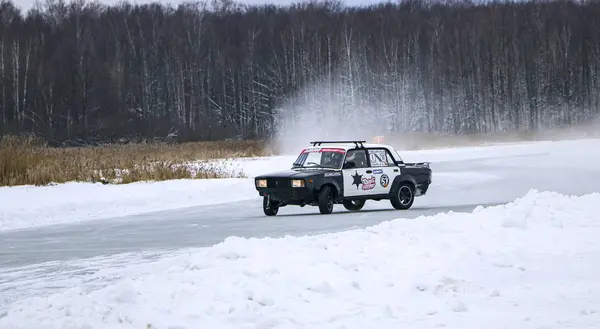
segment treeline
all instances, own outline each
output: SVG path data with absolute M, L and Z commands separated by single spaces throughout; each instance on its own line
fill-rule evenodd
M 7 0 L 1 0 L 0 13 L 0 134 L 35 133 L 51 141 L 105 142 L 131 138 L 175 137 L 183 141 L 229 138 L 264 138 L 273 135 L 281 118 L 291 118 L 307 106 L 316 111 L 334 111 L 342 118 L 380 125 L 383 131 L 422 131 L 461 134 L 532 130 L 550 126 L 571 125 L 595 119 L 600 109 L 600 2 L 557 1 L 473 4 L 465 1 L 428 2 L 411 0 L 361 8 L 346 7 L 334 1 L 301 3 L 291 6 L 243 6 L 226 0 L 171 6 L 157 4 L 139 5 L 124 3 L 109 6 L 80 1 L 67 4 L 53 0 L 24 14 Z

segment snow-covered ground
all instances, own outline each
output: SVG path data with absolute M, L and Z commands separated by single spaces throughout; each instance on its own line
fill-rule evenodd
M 450 213 L 410 220 L 398 219 L 365 229 L 315 236 L 255 239 L 230 238 L 220 244 L 207 248 L 185 250 L 153 260 L 140 261 L 140 255 L 129 255 L 120 263 L 117 256 L 112 265 L 105 259 L 77 260 L 80 267 L 98 269 L 95 273 L 72 277 L 72 288 L 46 297 L 34 297 L 0 308 L 0 329 L 115 328 L 220 328 L 312 328 L 316 329 L 343 328 L 352 329 L 423 328 L 596 328 L 600 322 L 600 216 L 598 212 L 600 193 L 571 197 L 551 192 L 532 191 L 509 205 L 477 209 L 472 213 Z
M 153 182 L 139 182 L 121 185 L 108 185 L 85 183 L 69 183 L 43 187 L 29 186 L 5 187 L 0 188 L 0 231 L 41 227 L 41 226 L 132 215 L 148 212 L 244 200 L 256 196 L 253 184 L 248 179 L 230 178 L 226 179 L 180 180 Z
M 600 318 L 600 216 L 598 210 L 600 192 L 571 197 L 551 191 L 531 191 L 508 205 L 476 209 L 471 213 L 445 213 L 413 219 L 398 218 L 372 227 L 321 235 L 255 239 L 230 238 L 212 247 L 168 251 L 158 250 L 9 268 L 0 268 L 0 329 L 43 328 L 95 329 L 130 328 L 172 329 L 203 328 L 319 328 L 493 328 L 597 328 Z M 22 187 L 0 188 L 0 231 L 103 218 L 258 198 L 250 179 L 187 180 L 121 185 L 80 184 L 76 183 L 45 187 Z M 401 152 L 406 162 L 431 161 L 434 173 L 433 193 L 424 201 L 444 206 L 444 199 L 471 189 L 492 195 L 505 177 L 495 170 L 477 170 L 482 165 L 506 168 L 515 166 L 519 173 L 536 175 L 536 168 L 544 169 L 540 179 L 569 174 L 569 170 L 597 172 L 600 167 L 600 140 L 505 144 L 492 146 Z M 269 171 L 289 168 L 296 155 L 267 158 L 239 159 L 229 164 L 231 170 L 243 170 L 249 177 Z M 594 190 L 596 176 L 591 175 L 587 191 Z M 477 160 L 463 169 L 463 161 Z M 505 181 L 508 189 L 516 182 Z M 287 221 L 276 219 L 282 226 Z
M 296 157 L 296 154 L 266 158 L 254 158 L 238 159 L 221 163 L 224 170 L 235 172 L 243 171 L 249 178 L 197 180 L 179 180 L 119 185 L 109 185 L 82 183 L 71 183 L 40 187 L 30 186 L 0 187 L 0 231 L 31 228 L 49 225 L 126 216 L 161 210 L 168 210 L 203 205 L 246 200 L 258 198 L 251 177 L 270 171 L 288 169 Z M 484 159 L 504 165 L 519 164 L 533 167 L 570 168 L 598 168 L 600 164 L 600 140 L 580 140 L 574 141 L 518 143 L 479 147 L 454 148 L 419 151 L 400 151 L 405 161 L 429 161 L 433 163 L 435 181 L 432 185 L 443 184 L 448 181 L 459 182 L 494 179 L 487 174 L 473 173 L 451 174 L 435 171 L 435 163 Z M 545 157 L 519 158 L 519 156 L 543 155 Z

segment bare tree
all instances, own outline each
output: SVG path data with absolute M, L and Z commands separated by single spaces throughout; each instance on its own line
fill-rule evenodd
M 110 6 L 78 0 L 67 5 L 63 0 L 51 0 L 23 15 L 10 1 L 2 0 L 0 9 L 0 134 L 34 132 L 56 143 L 79 141 L 83 143 L 176 136 L 181 140 L 269 137 L 285 127 L 279 125 L 281 118 L 301 115 L 342 118 L 350 123 L 385 121 L 384 131 L 420 131 L 462 134 L 531 130 L 584 123 L 600 115 L 600 22 L 600 3 L 561 1 L 539 2 L 498 2 L 475 4 L 467 0 L 429 1 L 410 0 L 359 8 L 345 7 L 336 1 L 312 1 L 286 6 L 246 6 L 227 0 L 187 3 L 175 7 L 159 4 L 132 5 L 126 2 Z

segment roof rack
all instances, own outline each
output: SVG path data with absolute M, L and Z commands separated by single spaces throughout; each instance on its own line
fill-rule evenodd
M 312 146 L 321 146 L 321 144 L 337 144 L 354 143 L 357 148 L 364 148 L 363 143 L 366 143 L 366 141 L 347 141 L 341 140 L 343 141 L 315 141 L 311 142 Z

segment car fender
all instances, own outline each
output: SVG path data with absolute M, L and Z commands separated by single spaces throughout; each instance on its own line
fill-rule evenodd
M 319 191 L 325 185 L 330 184 L 328 185 L 333 185 L 336 190 L 336 192 L 337 196 L 342 197 L 343 195 L 343 177 L 340 171 L 335 173 L 331 173 L 334 175 L 326 175 L 322 176 L 318 183 L 317 185 L 316 183 L 316 187 Z
M 406 182 L 410 182 L 415 188 L 417 187 L 417 183 L 414 177 L 410 175 L 406 175 L 402 174 L 395 177 L 392 183 L 392 185 L 390 189 L 390 193 L 395 189 L 402 183 Z

